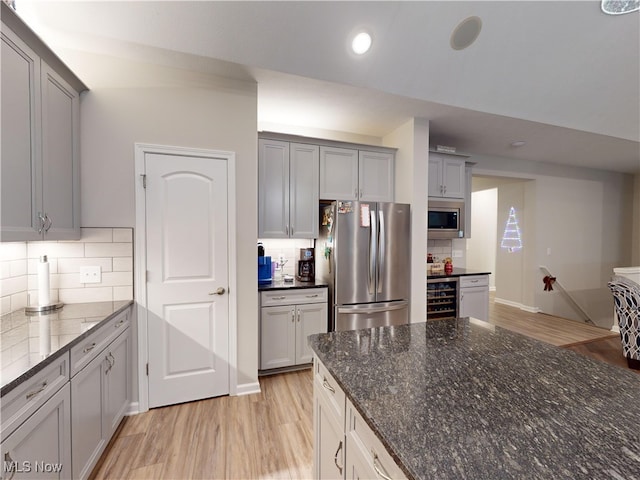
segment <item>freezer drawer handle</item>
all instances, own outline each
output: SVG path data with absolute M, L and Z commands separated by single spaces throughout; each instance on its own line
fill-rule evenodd
M 381 312 L 398 310 L 403 309 L 407 307 L 407 302 L 400 302 L 396 305 L 389 306 L 385 307 L 375 307 L 364 309 L 360 308 L 356 308 L 346 307 L 338 308 L 338 313 L 354 314 L 365 313 L 374 313 Z
M 319 296 L 318 294 L 315 294 L 311 295 L 306 295 L 307 298 L 315 298 Z
M 272 300 L 282 300 L 286 299 L 286 296 L 280 296 L 276 297 L 272 297 Z

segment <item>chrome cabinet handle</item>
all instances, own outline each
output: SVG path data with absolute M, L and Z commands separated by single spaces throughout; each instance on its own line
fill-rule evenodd
M 94 349 L 96 347 L 96 343 L 94 341 L 92 344 L 87 347 L 86 347 L 83 349 L 83 353 L 87 353 Z
M 225 288 L 219 286 L 215 292 L 210 292 L 209 295 L 223 295 L 225 292 L 226 291 Z
M 327 377 L 323 377 L 323 381 L 322 386 L 326 389 L 330 391 L 331 393 L 335 394 L 335 390 L 328 382 L 326 378 Z
M 291 319 L 292 323 L 295 322 L 295 309 L 292 309 L 291 312 Z
M 115 324 L 114 328 L 118 328 L 124 324 L 125 322 L 125 320 L 124 319 L 120 320 L 117 324 Z
M 115 358 L 112 354 L 112 352 L 109 352 L 105 359 L 109 364 L 109 365 L 105 372 L 105 375 L 109 374 L 109 373 L 115 364 Z
M 377 475 L 384 480 L 392 480 L 391 478 L 381 464 L 377 455 L 372 449 L 371 451 L 373 458 L 373 462 L 372 460 L 373 467 Z
M 33 391 L 26 394 L 26 399 L 28 400 L 44 391 L 47 386 L 47 381 L 44 381 L 39 389 Z
M 49 215 L 45 213 L 45 220 L 49 221 L 48 226 L 45 227 L 45 233 L 48 232 L 51 227 L 53 222 L 52 221 L 48 216 Z
M 4 463 L 7 464 L 8 462 L 11 471 L 11 475 L 10 476 L 7 480 L 12 480 L 18 468 L 17 462 L 16 462 L 11 458 L 10 453 L 11 452 L 5 452 L 4 459 Z M 6 465 L 4 469 L 3 467 L 3 471 L 5 471 Z
M 362 198 L 363 196 L 363 189 L 360 189 L 359 194 L 359 198 Z
M 306 295 L 307 298 L 315 298 L 319 296 L 318 294 L 315 294 L 311 295 Z
M 42 234 L 43 231 L 45 226 L 45 216 L 43 216 L 41 212 L 38 212 L 38 218 L 40 221 L 40 227 L 38 230 L 38 234 Z
M 358 191 L 357 187 L 354 191 L 354 195 L 357 200 L 358 197 Z
M 282 300 L 286 299 L 286 296 L 280 296 L 276 297 L 272 297 L 272 300 Z
M 334 463 L 338 470 L 340 475 L 342 475 L 343 467 L 343 466 L 338 465 L 338 455 L 342 449 L 343 445 L 342 439 L 339 443 L 338 449 L 336 451 L 334 457 Z

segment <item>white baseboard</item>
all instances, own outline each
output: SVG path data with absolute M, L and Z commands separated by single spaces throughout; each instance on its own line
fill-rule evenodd
M 509 306 L 517 308 L 530 313 L 539 313 L 540 309 L 537 307 L 529 306 L 516 302 L 496 297 L 494 300 L 495 303 L 503 304 Z
M 235 395 L 239 396 L 243 395 L 247 395 L 261 392 L 260 385 L 258 381 L 253 383 L 241 384 L 237 386 Z
M 137 415 L 137 414 L 141 413 L 139 407 L 139 402 L 135 401 L 137 402 L 131 402 L 125 412 L 125 416 Z

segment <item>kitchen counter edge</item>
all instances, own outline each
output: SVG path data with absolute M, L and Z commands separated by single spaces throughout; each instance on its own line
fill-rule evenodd
M 70 351 L 74 346 L 78 344 L 86 337 L 94 333 L 108 323 L 109 320 L 118 315 L 134 304 L 134 300 L 124 301 L 124 304 L 117 308 L 95 326 L 80 334 L 71 341 L 23 373 L 13 380 L 2 386 L 0 390 L 0 399 L 25 381 L 32 377 L 54 361 Z M 90 305 L 90 303 L 85 304 L 68 304 L 71 305 Z M 14 315 L 20 312 L 13 312 L 7 315 Z

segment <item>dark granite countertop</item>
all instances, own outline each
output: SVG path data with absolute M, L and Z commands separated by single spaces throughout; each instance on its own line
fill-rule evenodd
M 0 341 L 2 362 L 0 366 L 0 397 L 4 395 L 62 355 L 87 336 L 101 323 L 107 321 L 131 305 L 133 300 L 122 301 L 68 304 L 64 305 L 61 309 L 48 314 L 26 315 L 24 309 L 0 317 Z M 40 338 L 45 331 L 48 335 L 48 340 Z M 41 352 L 41 347 L 47 347 L 49 353 Z
M 410 479 L 636 479 L 640 478 L 640 454 L 638 450 L 638 427 L 640 423 L 640 376 L 630 371 L 582 356 L 574 352 L 537 341 L 474 319 L 465 318 L 390 327 L 312 335 L 310 345 L 344 391 L 347 396 Z
M 279 279 L 268 284 L 258 284 L 258 290 L 261 291 L 273 290 L 296 289 L 315 288 L 328 287 L 328 284 L 326 282 L 322 282 L 318 280 L 310 282 L 302 282 L 294 278 L 294 281 L 290 283 L 287 283 Z
M 454 267 L 452 273 L 448 274 L 444 273 L 444 272 L 436 274 L 428 273 L 427 275 L 427 279 L 436 279 L 454 277 L 468 276 L 479 275 L 490 275 L 492 272 L 475 270 Z

